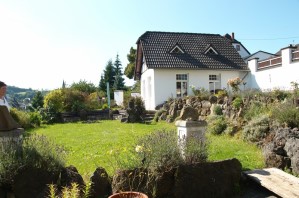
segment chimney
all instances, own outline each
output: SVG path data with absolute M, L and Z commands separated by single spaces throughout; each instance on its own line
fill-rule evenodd
M 233 41 L 234 39 L 234 33 L 233 31 L 231 37 Z

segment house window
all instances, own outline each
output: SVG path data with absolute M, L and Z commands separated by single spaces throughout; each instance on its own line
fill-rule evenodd
M 209 47 L 205 52 L 205 54 L 210 55 L 217 55 L 218 53 L 217 52 L 213 47 Z
M 209 75 L 209 88 L 210 92 L 213 92 L 215 94 L 217 90 L 221 89 L 221 76 L 219 73 L 218 75 L 212 74 L 213 75 Z
M 236 50 L 239 51 L 240 51 L 240 45 L 236 45 Z
M 188 84 L 188 75 L 186 74 L 177 74 L 176 77 L 176 93 L 177 97 L 180 97 L 187 96 Z

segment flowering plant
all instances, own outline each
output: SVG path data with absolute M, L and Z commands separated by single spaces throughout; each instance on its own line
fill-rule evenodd
M 201 162 L 205 161 L 207 157 L 206 146 L 199 141 L 193 140 L 191 139 L 182 152 L 178 139 L 177 133 L 174 129 L 173 131 L 160 130 L 149 134 L 137 140 L 135 145 L 126 150 L 126 156 L 122 154 L 124 152 L 111 152 L 115 159 L 118 169 L 116 169 L 116 173 L 113 177 L 112 185 L 113 187 L 113 192 L 122 191 L 136 191 L 143 192 L 150 196 L 153 194 L 156 188 L 157 182 L 163 173 L 171 170 L 181 164 L 188 164 L 196 162 Z M 184 156 L 181 154 L 184 153 Z
M 238 77 L 231 79 L 228 80 L 227 84 L 232 87 L 233 92 L 236 92 L 240 90 L 239 87 L 240 83 L 241 85 L 242 80 Z

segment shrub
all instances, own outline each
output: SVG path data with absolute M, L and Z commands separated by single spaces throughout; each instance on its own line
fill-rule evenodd
M 126 111 L 127 109 L 128 118 L 128 122 L 134 123 L 135 122 L 142 122 L 146 111 L 145 108 L 144 103 L 141 97 L 131 97 L 130 99 Z
M 178 144 L 178 138 L 176 130 L 169 131 L 163 130 L 158 130 L 148 135 L 144 136 L 136 141 L 137 145 L 117 151 L 111 151 L 113 165 L 116 169 L 116 174 L 113 178 L 113 185 L 123 189 L 124 185 L 129 190 L 140 190 L 140 188 L 149 195 L 152 195 L 154 187 L 153 181 L 159 179 L 164 172 L 176 167 L 181 164 L 188 164 L 206 161 L 207 157 L 207 148 L 206 144 L 203 144 L 203 140 L 195 136 L 190 136 L 182 148 L 182 144 Z M 122 179 L 117 176 L 121 173 Z M 122 170 L 124 171 L 117 171 Z
M 274 89 L 272 92 L 273 97 L 279 101 L 283 101 L 284 99 L 288 97 L 288 93 L 285 91 L 278 89 Z
M 222 109 L 220 105 L 215 105 L 213 110 L 216 116 L 217 115 L 223 115 L 223 113 Z
M 49 193 L 48 198 L 86 198 L 90 197 L 90 193 L 91 185 L 90 183 L 87 183 L 83 191 L 83 195 L 80 195 L 80 188 L 78 184 L 76 183 L 71 183 L 71 186 L 69 187 L 65 187 L 63 188 L 60 196 L 56 195 L 58 194 L 58 190 L 54 184 L 50 184 L 49 187 Z
M 0 150 L 0 184 L 12 184 L 15 176 L 20 169 L 26 167 L 40 168 L 41 169 L 53 172 L 57 172 L 61 170 L 65 163 L 65 152 L 63 148 L 55 144 L 44 136 L 34 135 L 23 138 L 23 141 L 19 141 L 1 142 L 0 145 L 1 149 Z
M 242 133 L 243 139 L 248 140 L 246 141 L 256 142 L 260 141 L 263 138 L 265 138 L 269 131 L 270 120 L 269 115 L 263 115 L 256 117 L 249 121 L 247 125 L 245 125 Z
M 260 115 L 265 114 L 269 114 L 270 110 L 271 110 L 271 106 L 267 105 L 264 103 L 257 101 L 252 102 L 248 107 L 247 106 L 245 112 L 244 117 L 246 120 L 250 120 Z
M 239 108 L 243 105 L 243 101 L 241 97 L 237 97 L 233 100 L 232 105 L 235 109 L 241 109 Z
M 273 112 L 272 114 L 273 118 L 277 120 L 280 124 L 284 124 L 291 128 L 298 127 L 299 127 L 299 109 L 291 102 L 285 102 L 287 103 L 282 103 L 277 106 L 273 108 Z
M 31 122 L 31 117 L 29 112 L 22 111 L 15 108 L 11 108 L 10 112 L 12 117 L 13 117 L 15 121 L 19 123 L 24 129 L 28 129 L 33 127 L 33 124 Z
M 227 123 L 224 116 L 222 115 L 218 116 L 220 115 L 212 115 L 210 116 L 209 116 L 207 120 L 208 122 L 207 132 L 209 133 L 216 134 L 216 135 L 219 134 L 223 133 L 224 131 L 227 127 Z

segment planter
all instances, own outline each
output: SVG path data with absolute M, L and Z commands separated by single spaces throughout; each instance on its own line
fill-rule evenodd
M 127 192 L 123 192 L 114 194 L 108 197 L 109 198 L 148 198 L 148 196 L 140 192 L 129 191 Z

